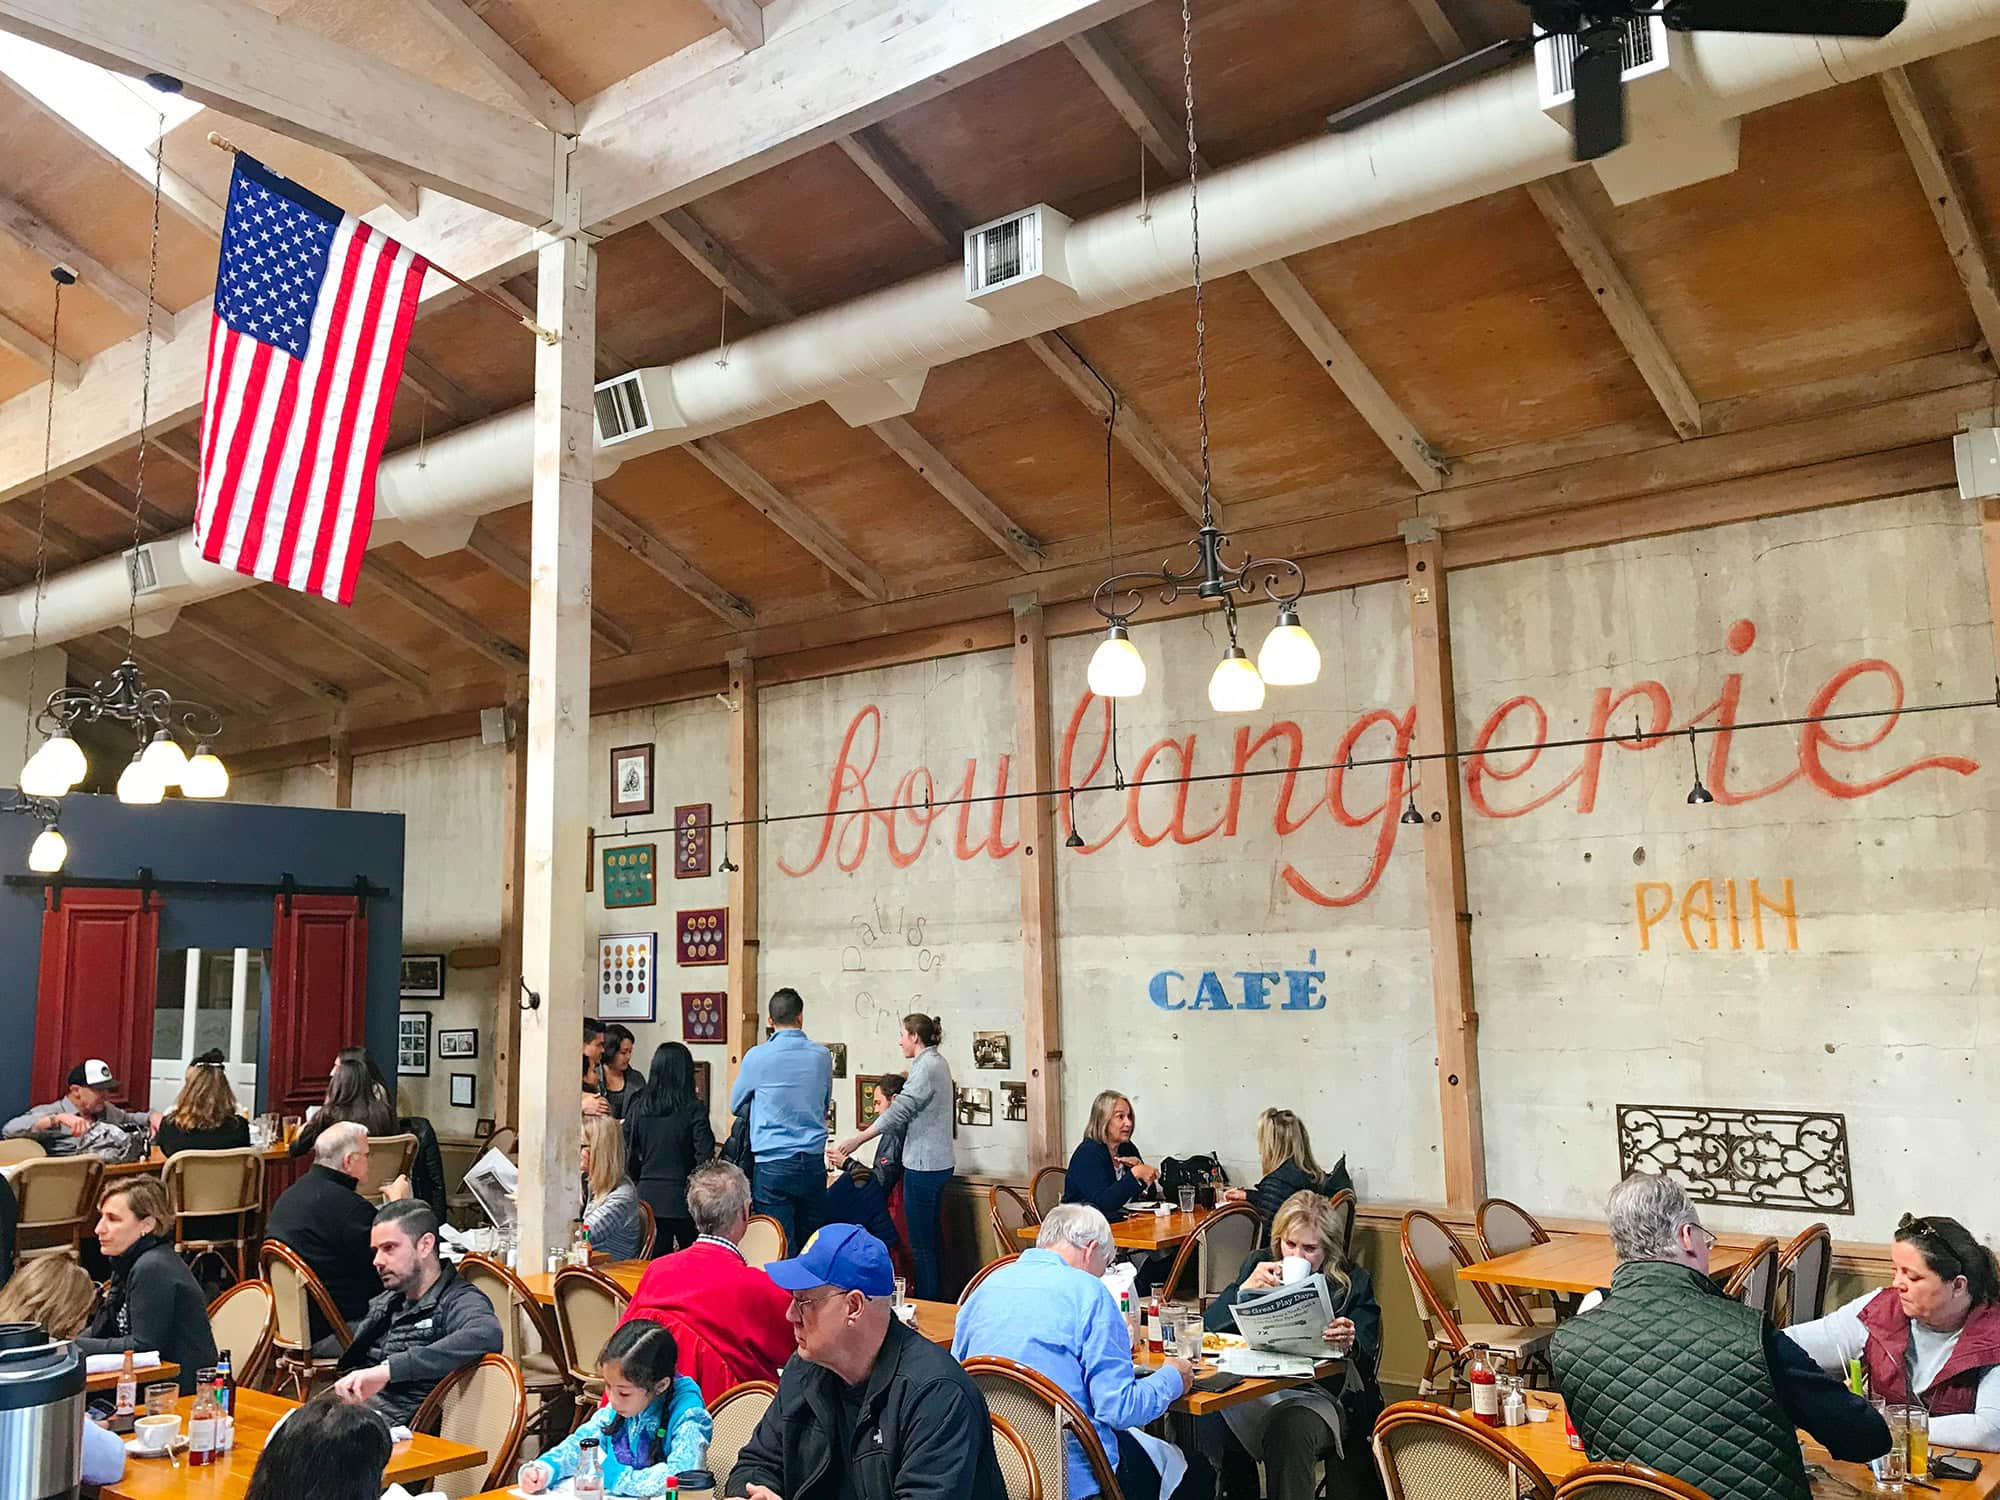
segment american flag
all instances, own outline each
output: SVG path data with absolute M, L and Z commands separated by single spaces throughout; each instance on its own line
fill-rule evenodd
M 206 373 L 196 536 L 204 558 L 248 575 L 348 604 L 373 520 L 376 469 L 427 262 L 408 248 L 249 157 L 238 154 L 226 210 Z

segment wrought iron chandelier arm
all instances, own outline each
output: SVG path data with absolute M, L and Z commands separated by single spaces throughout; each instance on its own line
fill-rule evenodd
M 1202 564 L 1198 560 L 1180 573 L 1166 566 L 1151 572 L 1137 571 L 1114 575 L 1101 583 L 1093 594 L 1093 606 L 1108 622 L 1124 623 L 1145 608 L 1147 594 L 1156 586 L 1160 588 L 1159 601 L 1162 605 L 1169 604 L 1198 585 L 1203 576 Z
M 1305 591 L 1306 577 L 1298 564 L 1288 559 L 1248 557 L 1238 568 L 1224 570 L 1231 576 L 1231 585 L 1248 597 L 1260 587 L 1267 598 L 1279 605 L 1296 604 Z
M 10 788 L 7 794 L 8 800 L 0 803 L 0 813 L 20 814 L 34 818 L 46 823 L 54 823 L 59 818 L 59 804 L 51 799 L 35 796 Z

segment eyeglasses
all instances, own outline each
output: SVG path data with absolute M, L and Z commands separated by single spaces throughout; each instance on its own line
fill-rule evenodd
M 1719 1236 L 1704 1225 L 1696 1222 L 1689 1222 L 1684 1226 L 1705 1237 L 1708 1248 L 1712 1249 L 1719 1242 Z
M 790 1300 L 791 1308 L 802 1316 L 809 1307 L 836 1297 L 845 1297 L 846 1292 L 838 1288 L 834 1288 L 813 1296 L 792 1295 Z

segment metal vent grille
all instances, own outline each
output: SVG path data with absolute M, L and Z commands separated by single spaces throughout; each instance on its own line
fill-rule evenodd
M 143 546 L 124 553 L 129 587 L 134 595 L 141 596 L 158 591 L 160 585 L 157 567 L 150 546 Z
M 1001 224 L 981 235 L 979 243 L 980 264 L 977 285 L 982 289 L 1019 278 L 1023 272 L 1023 222 L 1016 219 Z
M 1620 44 L 1622 73 L 1629 75 L 1637 69 L 1650 65 L 1655 59 L 1655 45 L 1650 16 L 1627 18 L 1623 25 L 1623 33 Z M 1570 96 L 1574 90 L 1574 65 L 1581 46 L 1581 38 L 1572 34 L 1559 33 L 1546 38 L 1554 92 L 1559 96 Z
M 595 416 L 601 440 L 610 443 L 650 428 L 650 416 L 641 380 L 635 372 L 596 386 L 594 393 Z

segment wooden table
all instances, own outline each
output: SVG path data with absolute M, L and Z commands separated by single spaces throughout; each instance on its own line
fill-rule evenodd
M 164 1458 L 129 1457 L 121 1480 L 101 1488 L 103 1500 L 241 1500 L 273 1424 L 286 1412 L 297 1409 L 298 1403 L 254 1391 L 238 1390 L 234 1447 L 218 1463 L 198 1468 L 189 1467 L 183 1454 L 178 1468 Z M 420 1434 L 393 1448 L 383 1482 L 412 1483 L 489 1464 L 489 1457 L 484 1450 Z M 189 1396 L 177 1405 L 184 1420 L 190 1413 L 193 1399 Z
M 105 1163 L 104 1177 L 111 1179 L 159 1172 L 167 1158 L 155 1147 L 147 1156 L 136 1161 Z M 262 1150 L 259 1154 L 267 1168 L 290 1160 L 288 1149 L 282 1145 L 273 1145 Z
M 1148 1213 L 1136 1214 L 1110 1221 L 1114 1245 L 1123 1251 L 1157 1251 L 1175 1248 L 1191 1237 L 1217 1210 L 1196 1207 L 1191 1213 L 1184 1214 L 1176 1210 L 1165 1216 Z M 1017 1238 L 1031 1246 L 1038 1237 L 1040 1225 L 1025 1225 L 1017 1229 Z
M 1500 1434 L 1521 1449 L 1556 1484 L 1589 1461 L 1586 1454 L 1568 1447 L 1562 1398 L 1547 1392 L 1527 1392 L 1528 1402 L 1551 1410 L 1551 1421 L 1500 1430 Z M 1981 1474 L 1973 1481 L 1935 1481 L 1937 1492 L 1912 1486 L 1903 1491 L 1904 1500 L 1924 1500 L 1936 1493 L 1940 1500 L 1986 1500 L 2000 1492 L 2000 1455 L 1967 1452 L 1982 1462 Z M 1869 1466 L 1835 1461 L 1818 1444 L 1802 1436 L 1802 1445 L 1807 1461 L 1866 1494 L 1878 1493 Z M 1835 1485 L 1815 1485 L 1815 1495 L 1846 1494 Z
M 629 1297 L 634 1294 L 641 1278 L 652 1261 L 634 1259 L 619 1261 L 593 1261 L 591 1268 L 610 1277 Z M 544 1271 L 520 1275 L 520 1280 L 539 1304 L 546 1307 L 554 1307 L 553 1283 L 555 1274 Z
M 1458 1269 L 1459 1280 L 1576 1295 L 1609 1287 L 1618 1259 L 1610 1236 L 1574 1233 Z M 1710 1276 L 1719 1279 L 1729 1276 L 1749 1258 L 1749 1247 L 1718 1241 L 1711 1250 Z
M 157 1366 L 135 1369 L 140 1405 L 143 1409 L 145 1388 L 151 1384 L 177 1380 L 181 1369 L 175 1362 L 161 1361 Z M 98 1374 L 88 1375 L 86 1379 L 86 1390 L 90 1392 L 114 1392 L 122 1371 L 115 1369 Z

